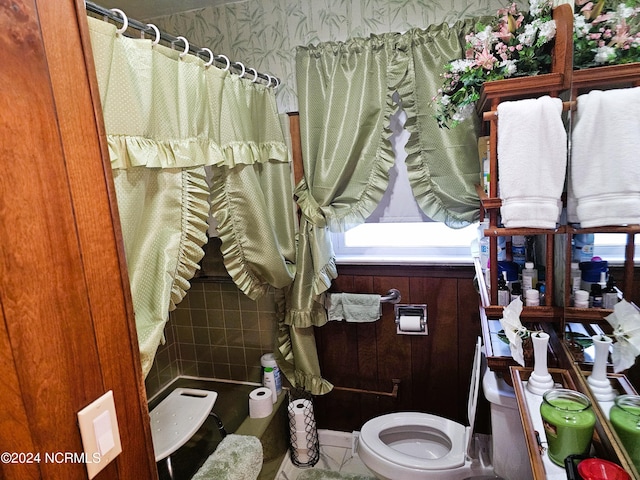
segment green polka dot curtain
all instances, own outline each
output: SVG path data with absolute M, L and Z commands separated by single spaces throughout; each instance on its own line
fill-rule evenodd
M 364 222 L 381 200 L 389 182 L 389 171 L 395 160 L 390 144 L 389 116 L 398 108 L 392 98 L 396 92 L 407 115 L 405 127 L 409 132 L 406 163 L 411 187 L 418 204 L 427 216 L 455 228 L 465 226 L 477 219 L 479 212 L 475 185 L 479 180 L 476 122 L 468 121 L 451 131 L 438 128 L 431 100 L 441 86 L 445 63 L 464 56 L 465 34 L 473 28 L 474 20 L 465 20 L 452 25 L 433 25 L 425 30 L 413 29 L 405 33 L 391 33 L 297 48 L 296 62 L 304 172 L 304 177 L 294 190 L 302 213 L 297 259 L 298 268 L 286 322 L 299 328 L 323 325 L 327 320 L 321 297 L 337 274 L 329 231 L 339 232 Z
M 202 246 L 206 243 L 210 205 L 222 243 L 225 265 L 234 282 L 251 298 L 258 298 L 270 287 L 281 289 L 292 283 L 295 272 L 295 241 L 296 227 L 288 150 L 277 113 L 273 90 L 214 67 L 206 67 L 201 59 L 188 55 L 181 58 L 178 52 L 145 39 L 128 38 L 117 34 L 114 25 L 88 16 L 91 38 L 122 229 L 144 376 L 149 372 L 169 314 L 184 297 L 203 254 Z M 211 181 L 207 182 L 205 168 L 209 169 Z

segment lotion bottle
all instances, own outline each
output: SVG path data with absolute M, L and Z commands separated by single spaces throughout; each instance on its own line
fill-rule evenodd
M 274 404 L 277 400 L 277 393 L 275 380 L 275 376 L 273 367 L 265 367 L 264 370 L 264 386 L 270 389 L 272 393 L 272 398 Z
M 526 262 L 525 267 L 522 271 L 522 289 L 526 294 L 527 290 L 533 289 L 537 286 L 538 280 L 538 274 L 537 269 L 534 268 L 534 262 Z

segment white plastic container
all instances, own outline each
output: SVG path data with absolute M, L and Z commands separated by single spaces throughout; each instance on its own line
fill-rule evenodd
M 484 236 L 484 231 L 489 227 L 489 222 L 486 220 L 479 224 L 478 229 L 478 236 L 480 251 L 480 259 L 482 271 L 485 272 L 487 271 L 490 254 L 490 244 L 489 237 Z
M 269 388 L 272 393 L 272 399 L 273 403 L 276 403 L 278 396 L 276 389 L 276 385 L 275 381 L 274 370 L 272 367 L 265 367 L 264 370 L 264 374 L 263 383 L 264 387 Z
M 525 305 L 528 306 L 539 306 L 540 304 L 539 291 L 535 289 L 527 289 L 525 292 Z
M 526 295 L 527 290 L 534 289 L 536 288 L 538 281 L 538 271 L 534 266 L 534 262 L 526 262 L 525 267 L 522 271 L 522 288 Z
M 269 367 L 273 369 L 274 378 L 276 391 L 276 395 L 280 394 L 282 390 L 282 381 L 281 372 L 278 366 L 273 353 L 267 353 L 261 356 L 261 364 L 263 372 L 263 380 L 264 378 L 264 372 L 265 368 Z M 264 379 L 263 382 L 264 385 Z
M 581 271 L 579 267 L 579 262 L 572 262 L 571 265 L 570 277 L 571 279 L 571 296 L 574 296 L 577 290 L 581 289 Z
M 588 308 L 589 306 L 589 292 L 584 290 L 577 290 L 574 294 L 574 307 L 579 308 Z

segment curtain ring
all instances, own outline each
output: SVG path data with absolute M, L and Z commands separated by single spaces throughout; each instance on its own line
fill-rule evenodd
M 280 86 L 281 82 L 278 77 L 274 77 L 275 83 L 275 87 L 273 87 L 277 89 Z
M 234 65 L 238 65 L 241 67 L 241 71 L 240 78 L 244 77 L 245 73 L 246 73 L 246 69 L 244 65 L 240 62 L 234 62 Z
M 252 83 L 255 83 L 257 81 L 258 77 L 257 71 L 253 68 L 249 68 L 248 70 L 252 72 L 254 75 L 254 80 L 253 78 Z
M 153 47 L 154 46 L 158 44 L 160 40 L 161 37 L 160 32 L 157 26 L 153 24 L 150 23 L 146 25 L 155 32 L 155 38 L 152 42 Z
M 208 48 L 205 47 L 200 50 L 201 52 L 205 52 L 209 54 L 209 61 L 206 62 L 204 66 L 207 67 L 211 66 L 214 60 L 214 53 Z
M 125 13 L 121 10 L 116 8 L 111 9 L 111 11 L 121 15 L 123 24 L 121 28 L 117 29 L 116 32 L 117 34 L 121 34 L 125 32 L 127 30 L 128 26 L 128 18 Z
M 179 54 L 180 59 L 181 58 L 184 57 L 189 51 L 189 44 L 188 40 L 185 37 L 181 36 L 177 36 L 175 42 L 172 42 L 172 45 L 179 40 L 183 42 L 185 45 L 184 51 Z
M 272 86 L 271 85 L 272 78 L 269 74 L 265 74 L 268 79 L 267 86 L 268 87 Z
M 225 60 L 226 62 L 226 67 L 223 69 L 226 71 L 228 71 L 230 67 L 230 62 L 229 58 L 222 54 L 219 55 L 215 57 L 218 58 L 220 58 Z

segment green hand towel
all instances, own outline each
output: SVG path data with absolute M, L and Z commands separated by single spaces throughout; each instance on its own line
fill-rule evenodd
M 325 298 L 325 303 L 328 313 L 328 320 L 344 320 L 348 322 L 373 322 L 378 320 L 381 314 L 380 301 L 381 296 L 376 294 L 330 293 Z

